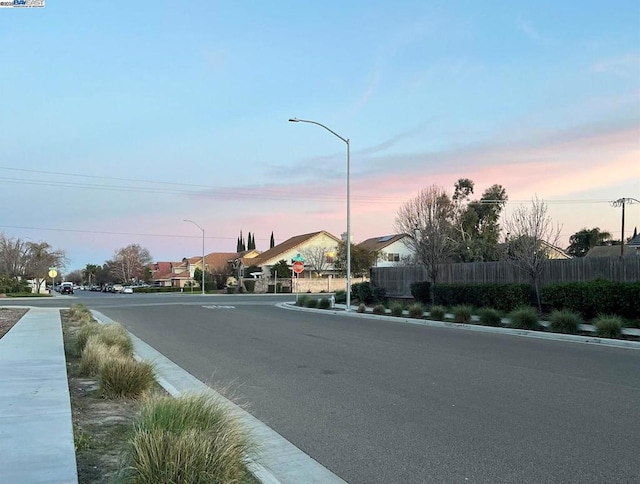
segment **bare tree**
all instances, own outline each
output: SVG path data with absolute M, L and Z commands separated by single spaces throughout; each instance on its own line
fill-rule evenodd
M 0 274 L 5 274 L 17 280 L 22 276 L 24 276 L 27 257 L 29 250 L 28 244 L 20 239 L 13 239 L 0 234 Z
M 420 191 L 418 195 L 401 206 L 396 216 L 394 227 L 395 232 L 411 235 L 403 239 L 403 243 L 414 252 L 417 262 L 425 266 L 428 276 L 432 283 L 436 283 L 439 275 L 438 265 L 449 261 L 455 247 L 455 243 L 453 237 L 453 226 L 454 206 L 449 196 L 441 186 L 433 185 Z
M 330 263 L 328 259 L 328 254 L 337 252 L 337 247 L 323 246 L 314 246 L 303 249 L 300 254 L 305 258 L 305 264 L 309 266 L 311 270 L 315 271 L 318 276 L 329 267 Z
M 132 244 L 116 251 L 113 258 L 109 263 L 110 269 L 113 276 L 122 282 L 128 283 L 133 279 L 144 279 L 146 273 L 147 267 L 153 260 L 148 250 L 137 244 Z
M 507 257 L 510 262 L 525 272 L 531 279 L 534 286 L 538 308 L 542 311 L 539 290 L 539 278 L 550 259 L 549 255 L 557 246 L 561 231 L 561 225 L 553 223 L 551 219 L 547 214 L 547 207 L 543 200 L 539 200 L 536 195 L 529 207 L 522 206 L 517 208 L 511 216 L 505 222 L 505 228 L 508 234 L 507 245 Z

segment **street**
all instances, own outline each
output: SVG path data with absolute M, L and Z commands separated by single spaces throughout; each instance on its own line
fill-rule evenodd
M 122 323 L 133 333 L 192 374 L 215 387 L 342 478 L 352 483 L 439 482 L 536 482 L 624 483 L 640 481 L 636 450 L 640 447 L 640 351 L 423 326 L 370 319 L 288 310 L 274 306 L 279 301 L 292 301 L 292 296 L 109 295 L 77 292 L 75 296 L 25 301 L 2 301 L 11 304 L 63 307 L 80 302 Z

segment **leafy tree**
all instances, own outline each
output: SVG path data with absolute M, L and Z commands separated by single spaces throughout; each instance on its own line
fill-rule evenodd
M 111 274 L 118 280 L 122 282 L 128 282 L 134 279 L 144 279 L 147 273 L 145 269 L 153 260 L 148 250 L 137 244 L 132 244 L 128 246 L 117 250 L 114 255 L 113 259 L 109 262 Z
M 87 264 L 85 268 L 82 272 L 84 278 L 87 282 L 87 284 L 91 285 L 93 280 L 96 276 L 100 268 L 100 266 L 93 264 Z
M 68 281 L 78 285 L 82 284 L 83 276 L 83 270 L 74 270 L 66 275 L 64 279 L 66 281 Z
M 473 194 L 474 184 L 470 179 L 459 179 L 455 186 L 453 200 L 456 208 L 455 221 L 454 225 L 456 245 L 453 256 L 455 261 L 464 262 L 499 260 L 499 254 L 498 248 L 500 233 L 499 218 L 508 198 L 506 191 L 501 185 L 494 184 L 484 191 L 480 200 L 469 201 L 469 197 Z
M 283 259 L 272 266 L 271 270 L 272 274 L 276 274 L 279 279 L 286 279 L 292 277 L 292 271 L 287 262 Z
M 270 248 L 276 247 L 275 246 L 275 241 L 273 231 L 272 231 L 270 239 Z
M 438 265 L 449 260 L 453 254 L 456 246 L 455 235 L 453 223 L 455 212 L 454 204 L 443 188 L 436 185 L 433 185 L 420 191 L 418 195 L 401 206 L 396 216 L 394 228 L 397 232 L 411 235 L 411 237 L 405 237 L 403 241 L 415 254 L 417 262 L 425 266 L 428 276 L 433 283 L 437 282 L 439 270 Z
M 547 205 L 536 197 L 530 207 L 518 207 L 509 219 L 505 222 L 505 226 L 509 233 L 507 245 L 508 260 L 526 273 L 531 278 L 535 291 L 539 310 L 542 310 L 538 283 L 540 275 L 549 261 L 549 253 L 557 244 L 560 236 L 561 226 L 553 224 L 552 220 L 547 214 Z
M 366 250 L 352 243 L 350 248 L 351 262 L 351 274 L 357 277 L 366 275 L 369 273 L 369 269 L 374 265 L 377 259 L 377 253 Z M 333 263 L 335 269 L 344 274 L 346 274 L 347 248 L 345 241 L 341 241 L 337 247 L 336 256 Z
M 569 240 L 570 244 L 567 250 L 568 254 L 574 257 L 584 257 L 591 248 L 596 246 L 605 245 L 611 241 L 611 233 L 605 231 L 601 231 L 597 226 L 596 228 L 588 229 L 584 228 L 571 236 Z

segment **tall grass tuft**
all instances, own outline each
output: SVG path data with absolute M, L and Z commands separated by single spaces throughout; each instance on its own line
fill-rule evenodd
M 600 315 L 594 320 L 593 325 L 594 325 L 596 334 L 601 337 L 608 338 L 621 338 L 622 335 L 623 321 L 620 317 L 613 315 Z
M 376 304 L 373 308 L 372 313 L 378 315 L 385 315 L 386 313 L 386 309 L 384 305 L 382 304 Z
M 360 313 L 366 313 L 367 308 L 365 304 L 364 303 L 360 303 L 357 309 L 357 312 Z
M 89 338 L 82 353 L 81 357 L 79 370 L 82 375 L 89 376 L 98 376 L 105 363 L 111 359 L 122 355 L 117 347 L 106 346 L 100 341 L 98 335 L 94 335 Z
M 107 346 L 117 347 L 123 356 L 127 356 L 131 357 L 133 354 L 133 342 L 127 330 L 119 323 L 113 323 L 101 326 L 100 330 L 97 336 L 101 342 Z
M 68 311 L 69 317 L 72 323 L 85 323 L 92 322 L 93 318 L 90 311 L 87 307 L 82 304 L 73 304 Z
M 81 326 L 76 335 L 76 352 L 79 356 L 83 351 L 90 337 L 96 335 L 100 332 L 100 325 L 97 323 L 89 323 Z
M 502 326 L 501 317 L 500 313 L 496 310 L 491 308 L 483 308 L 478 311 L 479 320 L 481 325 L 498 327 Z
M 248 456 L 254 451 L 254 445 L 235 419 L 217 401 L 204 396 L 191 395 L 177 398 L 163 397 L 149 401 L 143 407 L 135 426 L 135 433 L 130 442 L 125 459 L 125 481 L 146 484 L 165 482 L 239 483 L 248 481 L 250 476 L 246 466 Z
M 470 323 L 472 315 L 472 307 L 468 305 L 458 305 L 451 308 L 454 315 L 454 322 L 459 323 Z
M 422 318 L 424 315 L 424 307 L 419 303 L 415 303 L 410 305 L 408 309 L 408 313 L 411 318 L 417 318 L 415 319 Z
M 510 321 L 508 326 L 512 328 L 528 330 L 536 330 L 540 328 L 538 314 L 534 308 L 526 306 L 522 306 L 510 312 L 509 317 Z
M 581 316 L 576 312 L 566 309 L 562 310 L 553 310 L 550 316 L 550 325 L 549 327 L 550 331 L 557 333 L 574 334 L 578 334 L 579 326 L 582 322 Z
M 400 302 L 395 302 L 390 305 L 390 311 L 393 316 L 400 317 L 403 315 L 403 306 Z
M 443 306 L 435 305 L 430 308 L 429 315 L 430 319 L 438 321 L 443 321 L 446 314 L 446 310 Z
M 147 362 L 139 362 L 128 357 L 118 356 L 105 361 L 100 371 L 99 378 L 99 386 L 101 394 L 106 398 L 138 398 L 148 393 L 155 381 L 155 372 L 153 366 Z

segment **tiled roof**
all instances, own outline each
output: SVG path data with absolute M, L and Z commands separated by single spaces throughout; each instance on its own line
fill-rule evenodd
M 628 247 L 640 247 L 640 234 L 632 238 L 627 244 Z
M 337 244 L 341 240 L 324 230 L 321 231 L 305 234 L 292 237 L 268 250 L 256 257 L 248 260 L 247 264 L 259 266 L 270 263 L 274 263 L 278 261 L 277 259 L 282 259 L 281 255 L 301 245 L 322 233 L 335 240 Z
M 234 252 L 230 252 L 226 253 L 210 253 L 205 256 L 205 262 L 206 266 L 209 270 L 214 269 L 226 268 L 229 262 L 238 258 L 238 253 Z
M 393 235 L 381 236 L 368 239 L 356 245 L 357 246 L 370 252 L 376 252 L 380 251 L 386 247 L 408 236 L 405 234 L 395 234 Z
M 171 269 L 170 271 L 161 273 L 155 273 L 151 276 L 153 280 L 161 280 L 182 279 L 190 279 L 190 274 L 188 270 L 177 273 L 174 273 Z
M 608 245 L 606 246 L 596 246 L 591 248 L 584 257 L 619 257 L 621 250 L 621 245 Z M 636 255 L 636 248 L 629 245 L 625 243 L 624 252 L 624 256 Z

